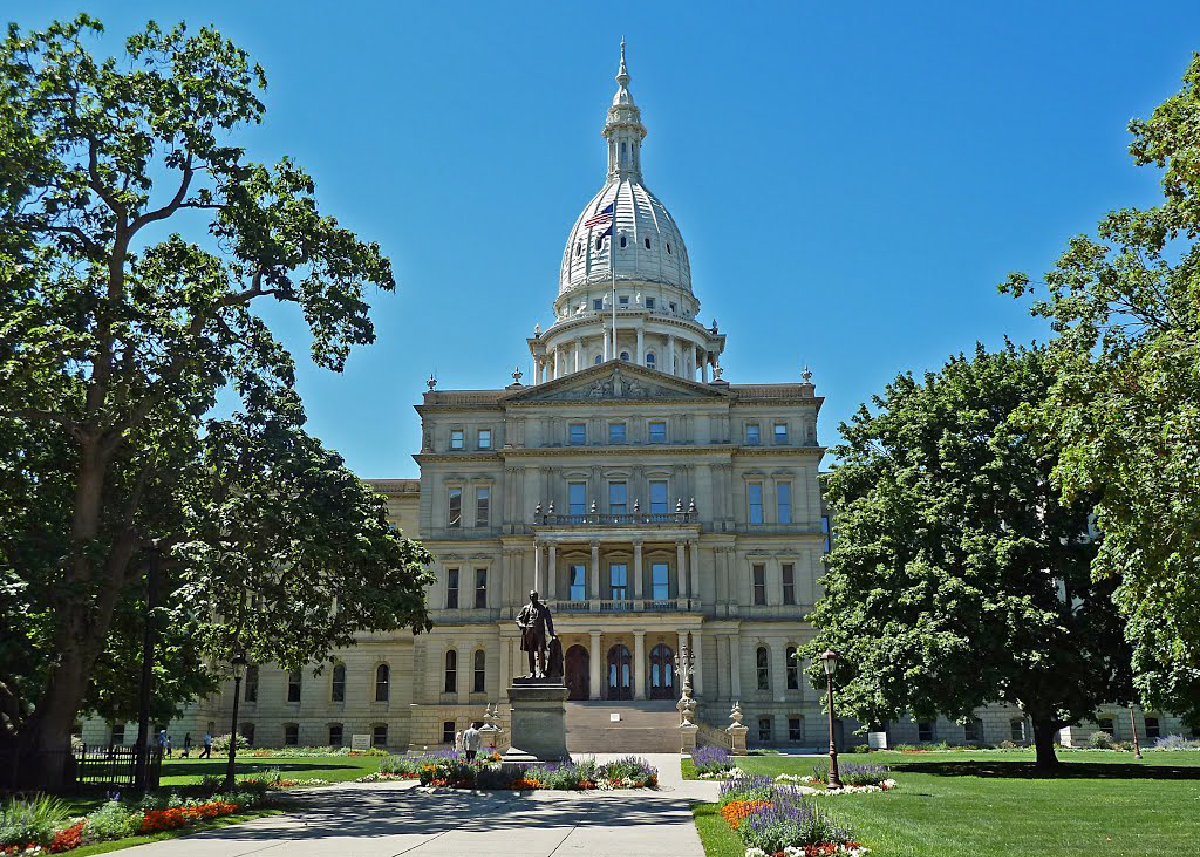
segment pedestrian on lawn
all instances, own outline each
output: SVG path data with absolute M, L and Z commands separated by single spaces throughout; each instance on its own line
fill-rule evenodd
M 211 731 L 206 731 L 203 741 L 204 748 L 199 758 L 211 758 L 212 745 L 213 741 Z
M 471 723 L 468 728 L 462 734 L 463 746 L 467 762 L 474 762 L 481 742 L 481 734 L 478 729 L 479 723 Z
M 183 758 L 189 758 L 192 744 L 192 740 L 189 732 L 186 732 L 183 744 Z

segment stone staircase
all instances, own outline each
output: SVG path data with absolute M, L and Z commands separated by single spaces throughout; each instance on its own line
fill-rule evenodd
M 572 753 L 678 753 L 680 748 L 679 715 L 673 700 L 639 700 L 635 701 L 594 701 L 565 703 L 567 750 Z M 618 715 L 619 719 L 613 721 L 613 715 Z

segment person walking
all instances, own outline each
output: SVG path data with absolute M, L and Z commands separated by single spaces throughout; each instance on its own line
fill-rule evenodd
M 158 733 L 157 742 L 160 750 L 160 754 L 164 757 L 169 754 L 168 739 L 165 727 Z
M 183 758 L 189 758 L 192 744 L 192 740 L 189 731 L 185 735 L 183 743 Z
M 477 723 L 471 723 L 467 729 L 462 734 L 462 739 L 463 747 L 467 761 L 472 763 L 475 759 L 481 742 L 481 734 L 479 731 Z
M 204 748 L 199 758 L 211 758 L 212 745 L 213 741 L 211 731 L 206 731 L 203 741 L 203 746 Z
M 463 731 L 456 731 L 454 741 L 454 749 L 455 753 L 461 752 L 463 748 L 462 741 Z

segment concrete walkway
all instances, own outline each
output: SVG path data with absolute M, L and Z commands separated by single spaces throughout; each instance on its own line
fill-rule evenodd
M 690 809 L 695 803 L 715 800 L 718 783 L 681 779 L 678 754 L 643 754 L 659 771 L 661 789 L 605 792 L 416 792 L 413 783 L 345 784 L 291 793 L 299 807 L 284 813 L 204 833 L 143 845 L 126 853 L 149 857 L 236 857 L 253 854 L 268 857 L 454 857 L 564 857 L 570 855 L 598 857 L 704 857 Z M 614 755 L 596 754 L 597 761 L 609 761 Z

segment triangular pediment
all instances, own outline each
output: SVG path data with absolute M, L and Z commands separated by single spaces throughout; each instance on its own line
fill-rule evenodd
M 612 360 L 540 385 L 526 387 L 511 393 L 501 400 L 505 403 L 517 404 L 563 402 L 712 399 L 729 397 L 730 393 L 722 387 L 699 383 L 619 360 Z

